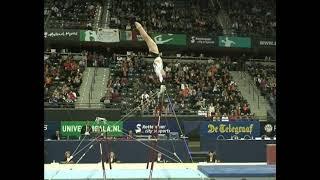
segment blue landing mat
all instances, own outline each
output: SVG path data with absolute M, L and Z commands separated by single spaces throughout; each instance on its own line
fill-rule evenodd
M 214 165 L 208 166 L 198 165 L 198 170 L 204 174 L 209 177 L 275 177 L 276 175 L 276 165 L 248 165 L 244 166 L 230 165 L 222 165 L 216 166 Z

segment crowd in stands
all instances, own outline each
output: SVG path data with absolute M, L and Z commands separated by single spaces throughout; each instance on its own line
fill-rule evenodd
M 221 4 L 223 8 L 227 13 L 231 21 L 232 26 L 233 34 L 247 36 L 255 34 L 255 35 L 266 36 L 276 36 L 276 4 L 275 0 L 267 0 L 269 1 L 261 0 L 235 0 L 237 1 L 229 0 L 220 0 Z
M 211 59 L 203 63 L 173 61 L 164 63 L 166 74 L 165 80 L 167 88 L 167 92 L 170 99 L 165 98 L 164 101 L 163 113 L 168 114 L 173 113 L 173 108 L 177 114 L 197 114 L 198 111 L 206 111 L 209 117 L 215 120 L 225 120 L 248 119 L 254 118 L 250 110 L 250 106 L 237 88 L 237 84 L 233 81 L 229 71 L 237 68 L 235 63 L 228 57 L 218 59 Z M 128 55 L 129 56 L 114 56 L 111 67 L 112 75 L 108 87 L 108 91 L 101 101 L 105 103 L 107 107 L 111 107 L 112 104 L 116 104 L 123 109 L 121 111 L 127 113 L 138 107 L 141 114 L 154 114 L 158 100 L 156 94 L 160 85 L 158 79 L 153 71 L 152 62 L 148 62 L 141 57 Z
M 44 97 L 45 107 L 74 107 L 74 102 L 76 102 L 79 95 L 78 91 L 80 86 L 82 82 L 82 74 L 84 70 L 86 65 L 84 60 L 77 61 L 71 56 L 63 56 L 59 53 L 44 54 Z
M 248 70 L 249 74 L 253 77 L 255 84 L 259 89 L 261 93 L 262 96 L 266 97 L 266 98 L 269 102 L 272 108 L 275 109 L 276 107 L 276 66 L 274 65 L 266 65 L 259 63 L 254 63 L 249 65 L 248 66 Z
M 95 17 L 97 13 L 97 9 L 101 6 L 97 1 L 79 0 L 57 0 L 53 1 L 50 1 L 46 4 L 50 7 L 45 7 L 45 16 L 48 16 L 50 14 L 48 25 L 49 28 L 59 28 L 82 29 L 91 29 Z
M 134 19 L 140 22 L 148 32 L 189 33 L 207 35 L 214 35 L 221 34 L 222 32 L 221 26 L 217 23 L 216 16 L 218 9 L 200 8 L 199 2 L 195 1 L 188 1 L 178 4 L 177 1 L 168 0 L 162 1 L 153 1 L 137 0 L 133 1 L 127 0 L 112 0 L 111 17 L 111 22 L 110 27 L 117 28 L 124 30 L 129 30 L 133 29 L 131 20 Z
M 210 35 L 215 36 L 223 34 L 222 26 L 219 24 L 217 19 L 219 12 L 226 12 L 227 18 L 232 30 L 232 35 L 249 36 L 253 35 L 266 36 L 276 36 L 276 5 L 275 0 L 266 1 L 262 0 L 235 0 L 205 1 L 198 0 L 190 1 L 179 1 L 167 0 L 163 1 L 147 0 L 111 0 L 109 9 L 110 13 L 110 28 L 117 28 L 123 30 L 130 30 L 134 29 L 133 24 L 133 20 L 141 22 L 145 29 L 149 32 L 178 33 L 186 33 L 202 35 Z M 102 7 L 98 1 L 78 0 L 60 0 L 56 1 L 48 1 L 44 10 L 45 18 L 50 15 L 48 26 L 50 28 L 66 28 L 91 29 L 94 22 L 94 18 L 97 14 L 97 9 Z M 108 9 L 102 9 L 105 11 Z
M 107 86 L 107 90 L 105 96 L 100 99 L 107 108 L 112 107 L 121 108 L 124 115 L 135 109 L 140 114 L 154 114 L 158 103 L 157 92 L 159 91 L 160 83 L 154 72 L 152 64 L 153 58 L 149 59 L 141 52 L 136 55 L 118 55 L 114 54 L 110 57 L 101 53 L 83 51 L 80 59 L 76 59 L 71 55 L 56 53 L 45 53 L 44 58 L 44 87 L 45 103 L 46 107 L 73 107 L 79 96 L 78 91 L 82 81 L 82 74 L 86 67 L 110 67 L 111 76 Z M 164 69 L 166 72 L 165 80 L 167 88 L 167 93 L 170 99 L 170 102 L 167 96 L 164 100 L 163 114 L 173 114 L 173 110 L 178 114 L 198 114 L 205 111 L 205 115 L 214 120 L 230 121 L 240 119 L 251 119 L 255 118 L 248 103 L 243 97 L 238 89 L 237 83 L 233 81 L 229 71 L 234 71 L 239 69 L 238 64 L 226 56 L 221 58 L 211 58 L 202 61 L 192 60 L 185 61 L 171 60 L 164 60 Z M 247 67 L 247 71 L 252 76 L 256 86 L 258 87 L 261 93 L 269 102 L 272 108 L 275 108 L 276 100 L 276 72 L 275 65 L 271 63 L 265 63 L 251 62 Z
M 84 59 L 85 59 L 87 63 L 87 67 L 107 67 L 108 65 L 108 58 L 104 55 L 102 53 L 90 52 L 85 52 L 85 54 Z
M 150 32 L 179 32 L 203 35 L 222 35 L 222 28 L 216 18 L 220 10 L 223 10 L 229 18 L 231 25 L 233 35 L 249 36 L 253 35 L 266 36 L 276 36 L 276 5 L 275 0 L 268 1 L 258 0 L 249 1 L 243 0 L 231 1 L 233 0 L 222 0 L 217 3 L 216 2 L 212 3 L 208 2 L 207 6 L 201 5 L 201 1 L 182 1 L 182 4 L 177 1 L 168 0 L 164 1 L 151 1 L 139 0 L 135 1 L 125 0 L 113 0 L 111 11 L 111 27 L 118 28 L 124 30 L 129 30 L 133 29 L 131 22 L 134 17 L 136 21 L 142 22 L 145 29 Z

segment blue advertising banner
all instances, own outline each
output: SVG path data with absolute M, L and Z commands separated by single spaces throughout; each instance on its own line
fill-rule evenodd
M 124 131 L 128 131 L 132 129 L 133 133 L 141 135 L 151 135 L 154 129 L 154 126 L 155 122 L 153 121 L 125 121 L 123 124 Z M 159 134 L 168 134 L 171 132 L 178 132 L 180 133 L 178 125 L 176 121 L 174 120 L 167 120 L 169 121 L 162 120 L 160 123 Z
M 44 139 L 52 139 L 52 138 L 55 134 L 57 130 L 60 130 L 60 121 L 45 121 L 44 124 Z
M 242 138 L 246 135 L 248 135 L 251 137 L 259 137 L 260 135 L 260 124 L 258 120 L 253 120 L 255 121 L 245 121 L 225 122 L 218 121 L 214 122 L 203 122 L 200 126 L 200 136 L 214 137 L 218 137 L 220 135 L 224 136 L 225 139 L 229 139 L 233 136 L 237 136 L 238 138 Z
M 189 137 L 199 137 L 200 135 L 200 127 L 201 123 L 206 122 L 208 121 L 185 121 L 183 122 L 184 128 L 184 134 Z

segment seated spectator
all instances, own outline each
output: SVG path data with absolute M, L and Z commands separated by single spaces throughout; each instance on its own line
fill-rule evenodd
M 105 137 L 106 135 L 106 133 L 102 132 L 102 131 L 101 127 L 97 126 L 94 134 L 95 134 L 95 137 Z
M 250 109 L 247 104 L 248 103 L 244 103 L 244 104 L 242 108 L 242 112 L 246 115 L 251 113 Z
M 213 117 L 213 116 L 215 112 L 215 106 L 214 108 L 213 104 L 212 102 L 208 108 L 208 117 Z
M 128 136 L 127 134 L 126 139 L 134 139 L 135 137 L 135 136 L 132 130 L 129 130 L 128 132 Z
M 92 132 L 92 127 L 89 123 L 89 122 L 88 120 L 84 126 L 82 126 L 81 130 L 81 134 L 84 135 L 90 135 Z
M 229 121 L 234 121 L 238 120 L 236 113 L 237 112 L 232 112 L 229 117 Z
M 229 121 L 229 118 L 225 112 L 221 118 L 221 121 Z
M 68 164 L 72 164 L 75 162 L 71 159 L 73 159 L 73 155 L 72 157 L 70 151 L 66 151 L 64 155 L 64 159 L 62 163 Z
M 149 103 L 149 96 L 146 91 L 141 95 L 141 105 L 143 105 Z
M 156 162 L 161 163 L 162 162 L 166 162 L 162 155 L 163 154 L 159 152 L 158 151 L 157 156 Z
M 110 163 L 111 162 L 112 163 L 119 162 L 114 152 L 112 150 L 107 156 L 107 158 L 106 163 Z
M 216 112 L 213 118 L 213 121 L 220 121 L 221 120 L 220 116 L 218 112 Z
M 53 135 L 52 140 L 60 140 L 61 138 L 61 134 L 59 130 L 56 130 L 55 134 Z
M 216 152 L 210 151 L 208 153 L 207 162 L 210 163 L 216 163 L 217 161 L 216 156 Z

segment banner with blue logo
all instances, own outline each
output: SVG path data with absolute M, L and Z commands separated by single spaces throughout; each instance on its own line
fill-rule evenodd
M 141 135 L 150 135 L 153 133 L 154 129 L 155 121 L 141 121 L 137 120 L 139 121 L 125 121 L 123 124 L 123 131 L 128 132 L 126 131 L 132 130 L 134 134 Z M 177 121 L 173 120 L 161 120 L 160 123 L 159 134 L 168 134 L 171 132 L 179 132 L 180 135 L 180 131 L 178 126 Z
M 217 138 L 218 136 L 222 135 L 225 139 L 229 139 L 234 136 L 238 137 L 239 138 L 243 138 L 247 135 L 251 137 L 259 137 L 260 135 L 260 124 L 258 120 L 253 120 L 255 121 L 244 121 L 224 122 L 219 121 L 207 122 L 203 122 L 200 126 L 200 136 L 204 136 Z
M 45 121 L 44 124 L 44 139 L 52 139 L 55 134 L 57 130 L 60 130 L 60 121 Z

